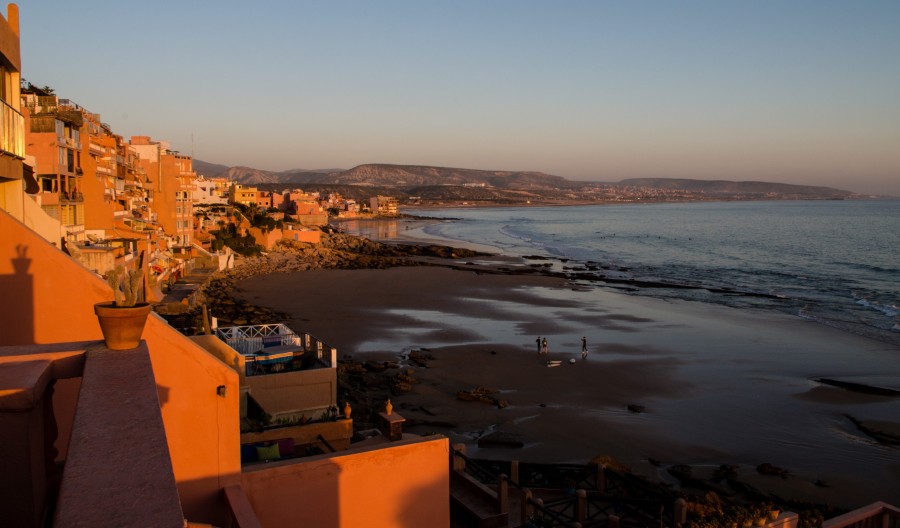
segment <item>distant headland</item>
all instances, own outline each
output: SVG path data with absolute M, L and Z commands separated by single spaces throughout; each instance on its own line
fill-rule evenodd
M 418 206 L 487 205 L 557 205 L 603 203 L 639 203 L 746 200 L 835 200 L 872 198 L 841 189 L 769 182 L 652 178 L 627 179 L 616 182 L 578 181 L 539 172 L 482 170 L 414 165 L 366 164 L 349 169 L 291 170 L 275 172 L 243 167 L 230 167 L 194 160 L 195 171 L 208 177 L 218 177 L 268 190 L 279 190 L 289 186 L 301 186 L 309 192 L 336 192 L 346 197 L 362 200 L 377 194 L 397 198 L 402 205 Z

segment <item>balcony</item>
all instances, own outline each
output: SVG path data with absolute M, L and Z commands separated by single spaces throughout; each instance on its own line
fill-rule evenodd
M 84 201 L 84 197 L 83 193 L 79 192 L 75 192 L 61 191 L 59 197 L 60 203 L 81 203 Z
M 0 151 L 10 154 L 20 159 L 24 159 L 25 155 L 25 138 L 24 119 L 23 115 L 4 101 L 0 101 Z
M 223 327 L 216 329 L 216 335 L 236 351 L 243 356 L 246 363 L 246 375 L 251 376 L 298 370 L 307 370 L 323 368 L 337 368 L 336 349 L 305 333 L 299 335 L 285 325 L 277 324 Z
M 69 225 L 64 225 L 63 227 L 65 230 L 67 236 L 77 240 L 84 235 L 85 227 L 83 224 L 71 224 Z
M 42 192 L 35 195 L 37 203 L 43 207 L 55 206 L 60 203 L 60 194 L 53 192 Z

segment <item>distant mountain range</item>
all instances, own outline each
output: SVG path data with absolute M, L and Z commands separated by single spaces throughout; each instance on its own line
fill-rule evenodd
M 295 169 L 278 172 L 260 170 L 248 167 L 230 167 L 194 160 L 194 171 L 208 177 L 222 177 L 242 184 L 264 186 L 290 185 L 358 187 L 402 190 L 402 194 L 420 194 L 427 190 L 433 193 L 436 188 L 443 188 L 440 194 L 450 195 L 449 187 L 471 188 L 468 194 L 474 194 L 477 188 L 487 200 L 484 189 L 494 189 L 496 197 L 517 193 L 527 196 L 549 196 L 574 198 L 573 194 L 600 187 L 619 188 L 643 188 L 661 191 L 683 191 L 718 196 L 749 196 L 764 197 L 768 195 L 796 198 L 839 199 L 853 196 L 852 192 L 826 187 L 797 185 L 767 182 L 652 178 L 627 179 L 616 182 L 596 182 L 576 181 L 539 172 L 517 171 L 495 171 L 414 165 L 366 164 L 349 169 L 321 169 L 315 170 Z M 456 195 L 464 199 L 467 192 L 455 191 Z

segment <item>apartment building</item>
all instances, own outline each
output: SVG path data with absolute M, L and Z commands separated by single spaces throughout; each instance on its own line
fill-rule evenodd
M 229 187 L 228 202 L 231 203 L 248 205 L 256 204 L 258 192 L 258 189 L 254 187 L 246 187 L 242 184 L 234 183 Z
M 33 198 L 48 216 L 60 222 L 62 230 L 60 238 L 64 241 L 85 241 L 85 216 L 81 159 L 81 130 L 84 124 L 83 109 L 72 101 L 60 98 L 48 91 L 31 86 L 22 95 L 23 114 L 25 118 L 25 143 L 27 152 L 35 157 L 35 177 L 38 189 Z
M 199 175 L 195 183 L 195 188 L 192 194 L 192 200 L 194 204 L 219 205 L 224 205 L 228 203 L 228 186 L 231 184 L 223 178 L 207 178 L 201 175 Z
M 383 196 L 380 195 L 370 198 L 370 208 L 372 213 L 381 216 L 397 216 L 399 213 L 399 203 L 397 199 L 393 197 Z
M 148 182 L 147 186 L 152 194 L 154 207 L 159 225 L 167 235 L 168 248 L 178 257 L 185 258 L 190 256 L 193 239 L 193 206 L 192 197 L 196 188 L 195 182 L 197 177 L 193 169 L 193 161 L 191 156 L 184 155 L 171 149 L 167 141 L 154 141 L 148 136 L 132 136 L 129 141 L 129 146 L 139 155 L 138 164 L 144 173 Z

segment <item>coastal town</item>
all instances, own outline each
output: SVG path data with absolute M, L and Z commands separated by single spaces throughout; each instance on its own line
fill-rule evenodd
M 671 527 L 741 526 L 838 528 L 900 523 L 900 508 L 878 502 L 854 510 L 788 500 L 758 490 L 738 478 L 736 467 L 724 464 L 703 478 L 684 465 L 672 471 L 680 485 L 648 481 L 610 458 L 598 457 L 580 464 L 478 458 L 440 432 L 456 425 L 430 410 L 433 401 L 500 411 L 508 405 L 495 388 L 455 386 L 432 376 L 443 355 L 422 348 L 370 359 L 335 345 L 361 324 L 358 314 L 342 320 L 325 295 L 290 294 L 290 304 L 306 308 L 307 318 L 253 304 L 246 291 L 284 286 L 264 282 L 275 273 L 421 268 L 449 284 L 476 276 L 498 281 L 522 275 L 537 284 L 559 284 L 589 269 L 550 273 L 538 257 L 517 266 L 470 250 L 422 243 L 381 243 L 340 232 L 339 221 L 403 218 L 405 207 L 614 203 L 796 198 L 786 192 L 666 188 L 653 182 L 505 189 L 481 182 L 427 188 L 394 186 L 255 183 L 198 171 L 192 154 L 178 151 L 164 138 L 120 134 L 102 119 L 103 108 L 85 108 L 48 86 L 36 86 L 22 78 L 18 6 L 10 4 L 0 22 L 0 293 L 0 517 L 4 526 L 312 527 L 395 526 L 400 527 L 537 526 Z M 453 351 L 473 362 L 517 353 L 514 347 L 483 350 L 476 347 Z M 487 433 L 478 447 L 518 448 L 516 438 Z M 755 473 L 776 479 L 789 478 L 787 469 L 761 463 Z M 105 308 L 116 319 L 139 319 L 137 329 L 122 330 L 101 316 Z M 334 325 L 328 333 L 312 332 L 312 317 Z M 542 357 L 515 368 L 547 370 Z M 434 392 L 420 401 L 409 397 L 425 384 Z M 850 194 L 825 194 L 816 199 L 842 199 Z

